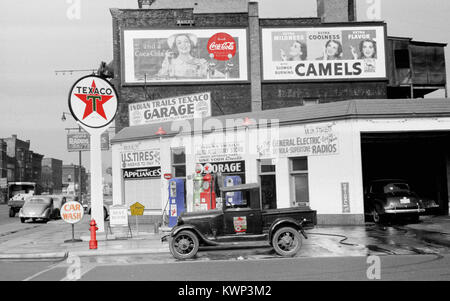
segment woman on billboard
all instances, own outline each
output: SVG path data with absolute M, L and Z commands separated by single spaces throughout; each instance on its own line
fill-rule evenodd
M 166 51 L 164 60 L 163 60 L 161 68 L 158 73 L 159 77 L 167 78 L 190 79 L 207 78 L 210 64 L 206 59 L 194 57 L 193 52 L 197 45 L 198 39 L 194 34 L 183 33 L 174 35 L 168 38 L 167 42 L 170 49 Z M 224 77 L 222 73 L 215 71 L 215 77 Z
M 373 59 L 377 58 L 377 54 L 376 50 L 377 50 L 376 42 L 373 40 L 366 39 L 366 40 L 361 41 L 359 45 L 359 54 L 357 53 L 355 48 L 352 46 L 350 46 L 354 59 Z
M 342 58 L 343 52 L 343 48 L 341 42 L 337 40 L 328 40 L 325 46 L 324 52 L 322 57 L 317 58 L 316 60 L 341 60 Z
M 306 44 L 297 40 L 295 41 L 294 41 L 290 48 L 288 53 L 282 49 L 280 49 L 281 60 L 284 61 L 302 61 L 306 60 L 307 54 L 307 49 Z

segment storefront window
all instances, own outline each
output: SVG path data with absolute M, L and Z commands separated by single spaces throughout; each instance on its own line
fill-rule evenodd
M 271 159 L 264 159 L 262 160 L 258 160 L 259 171 L 259 175 L 261 186 L 261 191 L 262 209 L 277 209 L 276 194 L 276 174 L 275 176 L 276 167 L 273 163 Z
M 306 156 L 301 158 L 290 158 L 290 166 L 291 188 L 291 207 L 305 206 L 309 206 L 309 200 L 308 177 L 308 166 Z
M 183 148 L 175 148 L 171 150 L 172 154 L 172 172 L 175 178 L 185 178 L 186 176 L 186 162 L 185 149 Z

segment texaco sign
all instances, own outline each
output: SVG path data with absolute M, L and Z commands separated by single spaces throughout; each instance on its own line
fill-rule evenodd
M 91 75 L 80 78 L 73 86 L 69 95 L 69 107 L 71 112 L 75 119 L 84 125 L 91 128 L 101 128 L 106 126 L 113 121 L 117 112 L 118 104 L 117 93 L 112 85 L 104 79 L 97 76 Z

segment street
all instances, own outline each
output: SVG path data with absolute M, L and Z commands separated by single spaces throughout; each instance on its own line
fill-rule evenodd
M 169 254 L 155 256 L 109 256 L 81 258 L 79 268 L 82 281 L 206 281 L 346 281 L 376 280 L 389 281 L 395 280 L 406 281 L 435 281 L 450 280 L 450 255 L 393 255 L 380 256 L 380 278 L 368 279 L 368 272 L 371 266 L 366 257 L 297 258 L 287 259 L 283 258 L 232 260 L 213 260 L 205 258 L 183 262 L 176 262 Z M 71 278 L 70 273 L 75 271 L 76 261 L 69 263 L 70 259 L 59 262 L 0 262 L 0 279 L 18 281 L 22 280 L 31 281 L 43 281 L 76 280 Z

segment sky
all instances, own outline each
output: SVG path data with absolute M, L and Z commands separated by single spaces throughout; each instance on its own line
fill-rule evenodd
M 77 128 L 76 122 L 69 115 L 66 122 L 61 121 L 62 112 L 68 112 L 68 94 L 71 87 L 77 79 L 89 73 L 83 72 L 56 75 L 54 70 L 79 69 L 97 69 L 101 61 L 111 62 L 113 56 L 112 43 L 112 19 L 109 8 L 137 8 L 137 0 L 80 0 L 80 15 L 70 19 L 73 4 L 79 0 L 0 0 L 0 138 L 9 137 L 13 134 L 17 134 L 20 140 L 31 140 L 31 149 L 46 156 L 63 160 L 65 164 L 78 164 L 78 153 L 67 153 L 67 128 Z M 387 23 L 388 35 L 410 37 L 420 41 L 448 43 L 450 39 L 450 0 L 381 0 L 381 19 Z M 261 18 L 316 17 L 316 0 L 259 0 L 259 14 Z M 366 14 L 368 0 L 357 0 L 358 8 L 358 19 L 363 20 Z M 103 168 L 111 166 L 111 152 L 103 152 Z M 89 169 L 89 153 L 83 152 L 83 165 Z M 447 61 L 450 56 L 450 50 L 447 46 L 446 53 Z M 432 96 L 444 97 L 441 91 Z M 450 64 L 447 62 L 447 73 L 450 74 Z

